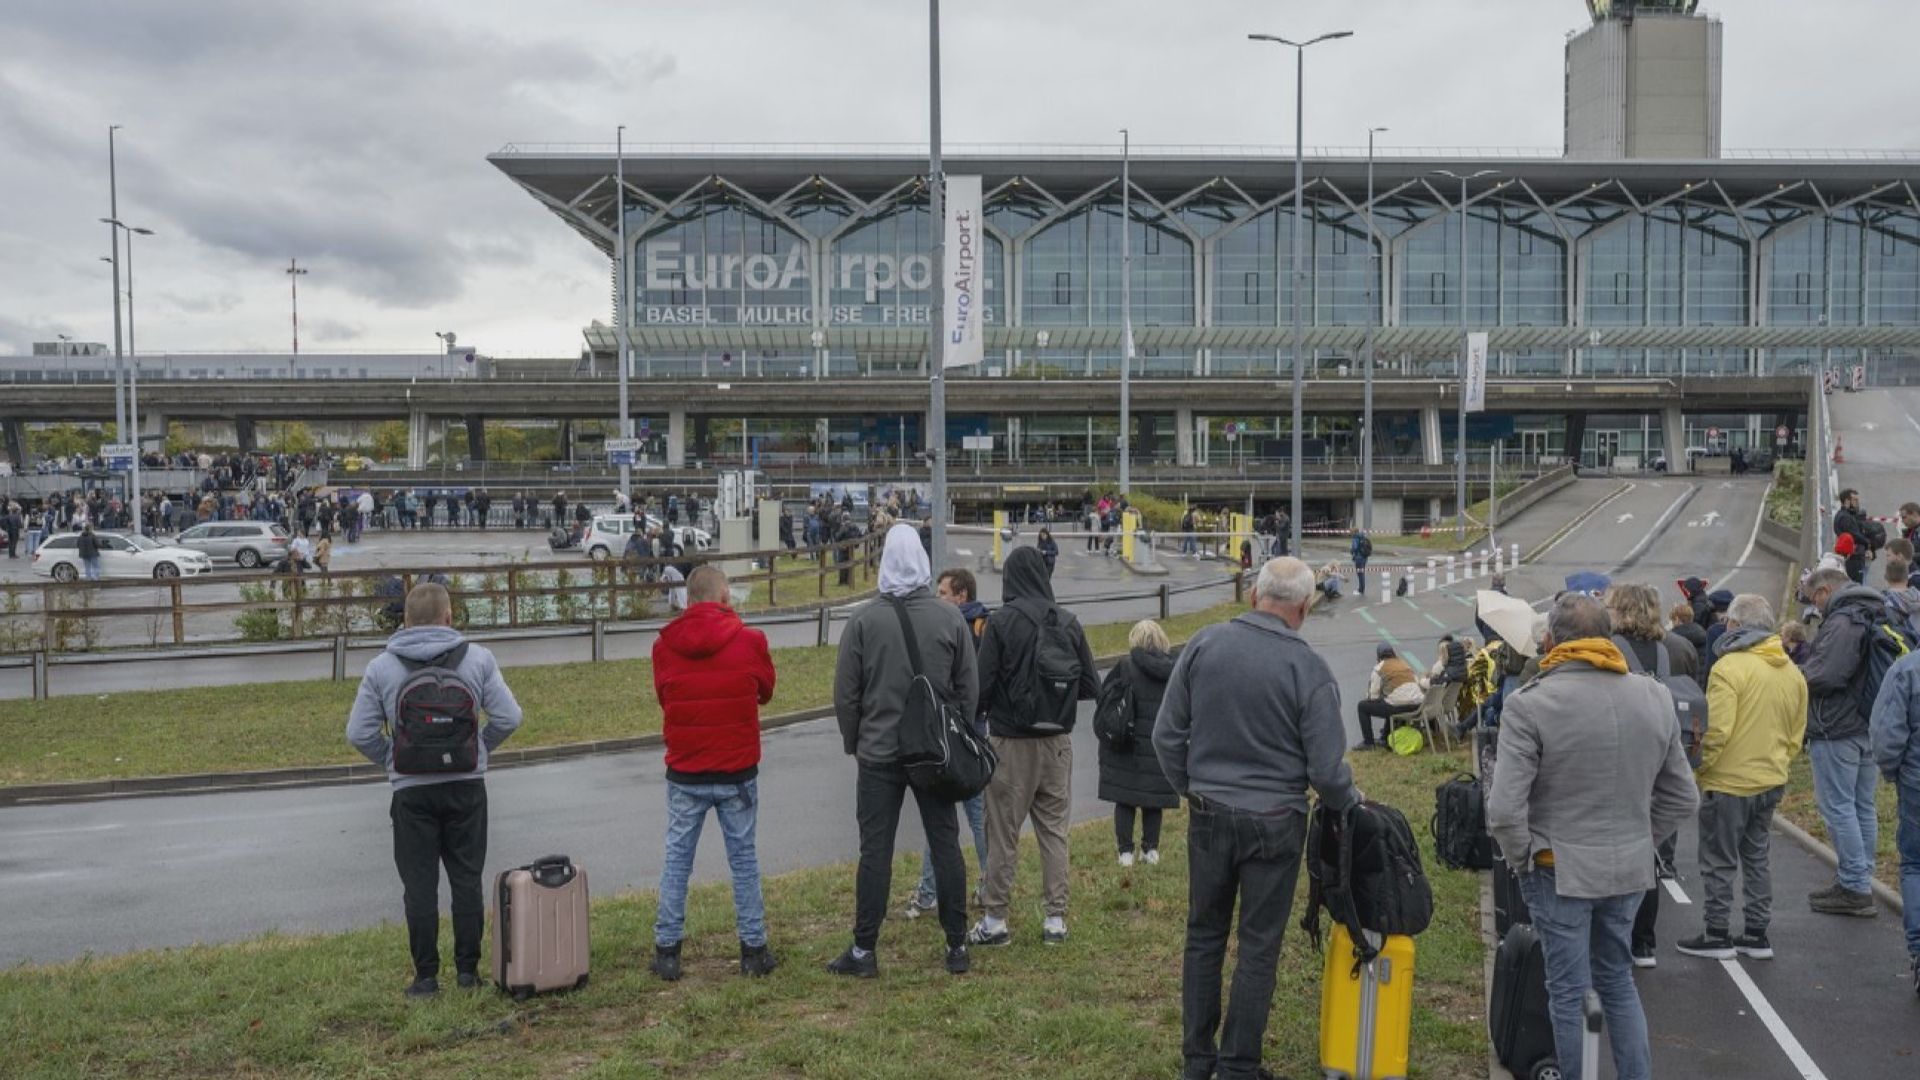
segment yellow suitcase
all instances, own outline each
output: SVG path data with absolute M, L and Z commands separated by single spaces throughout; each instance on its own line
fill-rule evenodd
M 1367 938 L 1381 951 L 1370 963 L 1358 965 L 1348 928 L 1336 922 L 1331 928 L 1326 951 L 1320 1015 L 1320 1063 L 1328 1080 L 1403 1080 L 1408 1076 L 1415 948 L 1413 938 L 1397 934 L 1385 938 L 1367 931 Z

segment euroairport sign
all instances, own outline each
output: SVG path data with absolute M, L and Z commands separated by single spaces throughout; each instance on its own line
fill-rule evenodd
M 637 456 L 641 448 L 642 440 L 633 438 L 606 439 L 605 445 L 608 455 L 609 464 L 616 466 L 631 466 L 637 463 Z
M 130 471 L 133 467 L 137 448 L 132 444 L 103 444 L 100 451 L 101 456 L 106 459 L 110 470 L 117 471 Z

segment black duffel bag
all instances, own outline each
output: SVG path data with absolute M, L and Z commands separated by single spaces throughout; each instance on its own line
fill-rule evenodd
M 1481 782 L 1469 774 L 1461 773 L 1436 788 L 1435 813 L 1430 823 L 1430 832 L 1435 842 L 1437 859 L 1448 868 L 1479 871 L 1491 869 L 1493 864 L 1493 843 L 1486 826 L 1484 792 Z
M 961 802 L 983 793 L 997 766 L 997 756 L 985 738 L 977 734 L 959 708 L 944 700 L 924 673 L 921 653 L 904 601 L 896 597 L 888 598 L 899 620 L 914 674 L 903 710 L 898 735 L 898 763 L 906 769 L 911 786 L 942 801 Z

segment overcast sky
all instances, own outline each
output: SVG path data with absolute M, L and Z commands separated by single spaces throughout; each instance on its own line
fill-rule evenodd
M 121 219 L 156 231 L 136 251 L 140 351 L 285 350 L 289 337 L 288 259 L 301 261 L 302 350 L 429 351 L 441 329 L 492 355 L 575 355 L 588 320 L 607 317 L 608 267 L 592 248 L 483 160 L 507 142 L 608 142 L 623 122 L 631 142 L 914 142 L 926 139 L 925 6 L 909 0 L 521 0 L 339 0 L 301 5 L 240 0 L 15 0 L 0 32 L 0 354 L 66 333 L 79 340 L 112 341 L 107 215 L 107 125 L 118 124 Z M 1390 126 L 1382 146 L 1560 146 L 1563 38 L 1588 20 L 1580 0 L 950 0 L 944 5 L 946 136 L 949 142 L 1096 143 L 1128 125 L 1137 143 L 1291 143 L 1291 67 L 1285 50 L 1245 42 L 1248 30 L 1299 36 L 1350 28 L 1357 35 L 1308 54 L 1307 145 L 1362 146 L 1367 125 Z M 1920 5 L 1910 0 L 1747 0 L 1725 3 L 1724 145 L 1730 148 L 1920 148 L 1911 47 L 1920 37 Z

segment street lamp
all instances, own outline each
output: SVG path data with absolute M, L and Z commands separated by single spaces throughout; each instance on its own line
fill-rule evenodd
M 289 267 L 284 271 L 289 277 L 291 292 L 292 316 L 292 352 L 294 359 L 293 363 L 297 363 L 298 349 L 298 322 L 297 285 L 298 277 L 308 273 L 307 269 L 298 267 L 297 259 L 290 259 Z
M 924 439 L 931 466 L 932 511 L 931 518 L 931 563 L 936 566 L 946 566 L 947 512 L 946 408 L 944 375 L 945 357 L 943 326 L 945 230 L 942 152 L 940 59 L 940 0 L 928 0 L 929 20 L 929 165 L 927 178 L 932 272 L 928 298 L 933 325 L 929 327 L 928 371 L 930 380 L 929 427 Z
M 1338 31 L 1321 35 L 1300 43 L 1269 34 L 1248 34 L 1249 40 L 1283 45 L 1296 50 L 1296 118 L 1294 196 L 1294 217 L 1291 232 L 1293 290 L 1292 303 L 1292 417 L 1291 518 L 1290 551 L 1298 557 L 1301 553 L 1303 501 L 1302 465 L 1303 449 L 1303 410 L 1304 376 L 1303 372 L 1304 332 L 1302 295 L 1306 290 L 1306 273 L 1303 262 L 1301 237 L 1304 212 L 1303 186 L 1304 182 L 1304 51 L 1313 44 L 1352 36 L 1352 31 Z
M 616 130 L 616 196 L 614 207 L 616 218 L 618 251 L 616 263 L 616 280 L 619 293 L 614 310 L 618 351 L 618 384 L 619 436 L 623 441 L 633 438 L 629 402 L 630 332 L 628 323 L 630 302 L 629 259 L 625 216 L 624 153 L 624 125 L 617 125 Z M 631 466 L 625 463 L 630 455 L 623 454 L 619 468 L 619 490 L 631 507 Z
M 118 224 L 117 195 L 117 163 L 115 141 L 115 133 L 122 125 L 109 125 L 109 138 L 110 215 L 99 220 L 112 226 L 110 230 L 112 241 L 111 256 L 108 260 L 114 269 L 112 274 L 115 360 L 115 372 L 114 387 L 116 428 L 121 431 L 125 429 L 124 369 L 123 365 L 119 275 L 119 234 L 122 227 Z
M 1363 472 L 1362 527 L 1371 534 L 1373 527 L 1373 453 L 1374 431 L 1373 391 L 1375 348 L 1375 330 L 1378 320 L 1376 311 L 1375 288 L 1379 284 L 1380 260 L 1373 218 L 1374 190 L 1374 156 L 1375 134 L 1388 132 L 1388 128 L 1382 126 L 1368 128 L 1368 148 L 1365 215 L 1369 257 L 1366 297 L 1367 316 L 1363 368 L 1364 378 L 1362 468 Z
M 126 350 L 131 363 L 127 370 L 126 426 L 117 432 L 121 443 L 131 442 L 135 449 L 130 476 L 130 498 L 135 530 L 143 533 L 142 518 L 140 459 L 141 443 L 138 407 L 138 377 L 139 365 L 135 329 L 133 235 L 154 236 L 154 230 L 127 225 L 117 219 L 104 219 L 117 230 L 127 231 L 126 316 Z
M 1467 252 L 1468 197 L 1467 192 L 1468 181 L 1498 174 L 1498 170 L 1484 169 L 1469 173 L 1457 173 L 1450 170 L 1434 170 L 1434 174 L 1458 180 L 1460 184 L 1459 307 L 1462 334 L 1461 357 L 1459 372 L 1456 450 L 1457 462 L 1456 485 L 1456 537 L 1464 542 L 1466 531 L 1467 503 L 1466 389 L 1469 360 L 1467 338 L 1468 319 L 1466 306 L 1468 269 Z
M 457 333 L 449 331 L 450 332 L 435 332 L 436 338 L 442 342 L 442 361 L 440 365 L 440 376 L 445 379 L 447 371 L 445 362 L 457 340 Z
M 1121 304 L 1123 331 L 1120 395 L 1120 422 L 1118 480 L 1120 492 L 1123 497 L 1130 493 L 1130 377 L 1135 353 L 1131 328 L 1130 283 L 1131 279 L 1130 148 L 1130 133 L 1128 129 L 1119 129 L 1123 137 L 1122 176 L 1122 249 Z

